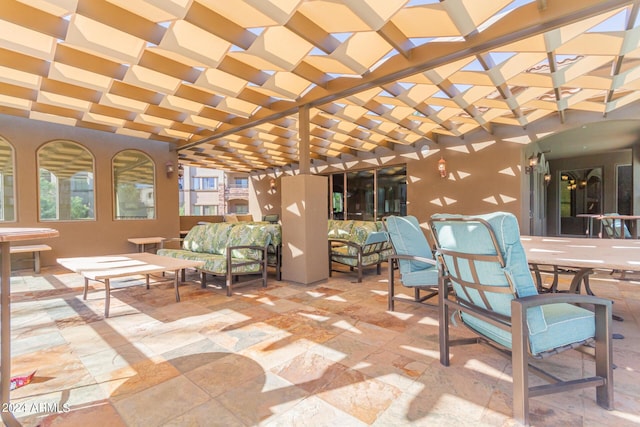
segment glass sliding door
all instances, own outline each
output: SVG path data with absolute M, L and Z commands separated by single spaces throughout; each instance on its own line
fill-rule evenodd
M 347 173 L 347 190 L 346 197 L 347 219 L 362 220 L 374 220 L 375 216 L 374 207 L 375 207 L 374 170 L 362 170 Z
M 407 200 L 406 165 L 396 165 L 383 168 L 353 171 L 345 173 L 334 173 L 329 175 L 329 207 L 328 218 L 342 220 L 346 219 L 355 220 L 381 220 L 384 216 L 394 215 L 407 216 Z
M 330 184 L 331 188 L 329 192 L 330 198 L 329 203 L 330 211 L 330 218 L 338 220 L 345 220 L 345 214 L 344 210 L 345 204 L 345 173 L 336 173 L 331 175 L 330 176 Z
M 602 214 L 603 198 L 603 193 L 602 168 L 598 167 L 599 168 L 567 170 L 561 172 L 560 189 L 560 233 L 563 235 L 582 235 L 590 233 L 588 215 Z
M 406 205 L 406 165 L 398 165 L 377 170 L 377 209 L 376 218 L 380 221 L 383 217 L 391 215 L 406 216 L 407 212 Z

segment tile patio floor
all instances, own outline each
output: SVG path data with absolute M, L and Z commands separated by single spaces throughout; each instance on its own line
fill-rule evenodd
M 386 311 L 386 267 L 378 277 L 373 269 L 366 272 L 363 283 L 355 283 L 355 274 L 337 273 L 330 280 L 309 286 L 276 281 L 271 275 L 267 289 L 254 285 L 235 289 L 236 295 L 228 299 L 220 289 L 201 289 L 195 280 L 181 286 L 181 302 L 176 304 L 171 283 L 155 283 L 149 291 L 140 285 L 112 291 L 111 318 L 103 319 L 104 291 L 97 282 L 87 301 L 81 299 L 82 278 L 59 267 L 44 267 L 40 276 L 26 270 L 14 271 L 12 279 L 12 375 L 21 375 L 37 370 L 34 382 L 11 393 L 16 417 L 25 426 L 362 426 L 514 426 L 511 416 L 511 389 L 510 362 L 488 349 L 477 345 L 453 348 L 451 367 L 439 364 L 436 308 L 397 303 L 395 313 Z M 532 423 L 541 426 L 640 426 L 640 281 L 619 281 L 602 272 L 592 279 L 592 288 L 600 295 L 615 299 L 614 311 L 626 320 L 613 323 L 613 330 L 626 338 L 614 341 L 615 411 L 605 411 L 596 405 L 594 388 L 531 400 Z M 593 362 L 571 350 L 551 359 L 556 371 L 593 371 Z M 456 335 L 468 334 L 458 326 Z

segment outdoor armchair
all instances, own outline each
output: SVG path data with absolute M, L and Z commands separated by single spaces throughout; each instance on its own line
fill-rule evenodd
M 632 237 L 630 232 L 627 226 L 622 219 L 614 218 L 620 214 L 616 213 L 605 213 L 601 219 L 601 222 L 604 233 L 605 236 L 611 238 L 623 238 L 627 239 Z
M 415 216 L 390 216 L 383 219 L 394 250 L 393 254 L 388 257 L 389 265 L 388 298 L 388 309 L 394 312 L 394 302 L 397 301 L 422 303 L 438 294 L 438 269 L 430 246 Z M 402 285 L 414 290 L 414 300 L 395 295 L 395 266 L 397 266 L 400 273 L 400 281 Z M 421 296 L 420 291 L 428 292 Z
M 485 343 L 511 358 L 513 373 L 513 405 L 514 417 L 517 421 L 529 424 L 529 397 L 595 386 L 597 403 L 607 409 L 613 409 L 613 386 L 611 332 L 611 301 L 588 295 L 564 294 L 550 294 L 538 295 L 520 238 L 517 220 L 512 214 L 499 212 L 475 217 L 465 217 L 450 215 L 434 215 L 431 222 L 440 269 L 440 290 L 451 284 L 453 292 L 439 299 L 439 322 L 440 360 L 443 365 L 449 366 L 449 346 L 474 343 Z M 545 372 L 530 362 L 570 349 L 595 343 L 595 376 L 565 381 Z M 477 334 L 478 338 L 450 340 L 449 327 L 452 310 L 458 313 L 462 323 Z M 551 383 L 530 387 L 528 377 L 529 370 Z M 594 307 L 594 312 L 575 304 L 587 304 Z

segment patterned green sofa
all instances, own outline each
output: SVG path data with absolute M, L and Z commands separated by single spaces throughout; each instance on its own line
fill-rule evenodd
M 206 286 L 206 274 L 226 277 L 227 296 L 232 295 L 232 286 L 233 280 L 236 276 L 253 274 L 260 274 L 263 287 L 267 287 L 267 266 L 271 257 L 273 263 L 279 262 L 280 250 L 275 248 L 281 244 L 279 225 L 249 222 L 237 223 L 209 223 L 194 226 L 184 238 L 181 249 L 174 249 L 162 248 L 157 251 L 158 255 L 191 260 L 199 260 L 204 261 L 204 265 L 200 267 L 202 288 Z M 279 280 L 280 266 L 276 265 Z
M 388 240 L 388 235 L 381 221 L 335 220 L 329 219 L 328 225 L 329 276 L 334 271 L 340 271 L 333 268 L 333 262 L 349 266 L 352 272 L 356 268 L 358 275 L 358 282 L 362 281 L 363 267 L 376 265 L 377 275 L 381 274 L 381 263 L 387 260 L 388 255 L 392 254 L 393 250 Z

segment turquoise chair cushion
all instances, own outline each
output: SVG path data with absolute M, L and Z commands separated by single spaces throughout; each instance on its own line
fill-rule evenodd
M 404 273 L 401 277 L 402 285 L 408 287 L 415 287 L 434 286 L 438 284 L 439 277 L 439 273 L 436 267 Z
M 388 233 L 396 253 L 399 255 L 406 255 L 417 256 L 429 259 L 433 259 L 433 255 L 429 244 L 415 216 L 390 216 L 385 219 Z M 423 270 L 432 270 L 437 271 L 437 268 L 430 264 L 418 261 L 403 260 L 399 260 L 399 269 L 402 276 L 402 281 L 405 285 L 405 274 Z M 437 283 L 437 281 L 429 283 Z
M 478 278 L 482 284 L 494 286 L 509 287 L 509 281 L 514 285 L 514 293 L 486 293 L 492 311 L 511 317 L 511 299 L 538 294 L 536 289 L 521 242 L 517 219 L 513 214 L 502 212 L 475 216 L 488 222 L 495 233 L 499 249 L 505 260 L 504 269 L 497 263 L 481 262 L 477 263 Z M 530 342 L 530 350 L 533 355 L 570 343 L 577 342 L 593 337 L 594 325 L 593 313 L 588 310 L 568 304 L 554 304 L 543 307 L 534 307 L 528 310 L 526 316 Z M 489 234 L 486 228 L 474 222 L 442 222 L 435 221 L 434 226 L 437 232 L 439 247 L 471 254 L 495 254 L 495 250 Z M 465 313 L 462 320 L 472 328 L 511 349 L 511 334 Z M 479 292 L 467 288 L 465 293 L 460 284 L 454 281 L 453 286 L 459 299 L 466 300 L 468 294 L 474 305 L 487 308 L 480 297 Z M 470 268 L 461 263 L 460 274 L 462 279 L 473 282 Z M 433 215 L 434 219 L 443 218 L 460 217 L 457 215 Z M 453 268 L 451 257 L 443 256 L 448 268 Z

